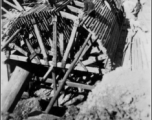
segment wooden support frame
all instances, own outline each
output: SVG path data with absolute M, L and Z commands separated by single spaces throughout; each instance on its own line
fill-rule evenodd
M 33 27 L 34 27 L 34 31 L 35 33 L 40 47 L 43 55 L 43 59 L 44 59 L 46 63 L 44 64 L 49 65 L 48 60 L 48 58 L 44 44 L 42 39 L 40 31 L 36 23 L 35 19 L 32 19 Z

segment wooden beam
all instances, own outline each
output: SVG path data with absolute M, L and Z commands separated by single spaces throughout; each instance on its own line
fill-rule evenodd
M 72 82 L 69 80 L 67 80 L 66 83 L 67 86 L 72 87 L 80 88 L 88 90 L 92 90 L 94 87 L 94 86 L 82 84 L 78 83 Z M 46 80 L 46 83 L 53 83 L 53 80 L 49 78 Z M 61 82 L 63 81 L 59 81 L 59 84 L 63 83 Z
M 60 12 L 61 16 L 67 19 L 74 20 L 72 21 L 76 21 L 76 20 L 78 17 L 69 13 L 68 13 L 61 11 Z
M 19 6 L 17 7 L 21 9 L 19 10 L 25 10 L 21 4 L 16 0 L 13 0 L 13 2 L 17 5 L 15 6 Z
M 82 12 L 82 10 L 78 8 L 74 7 L 70 5 L 67 5 L 68 9 L 73 12 L 78 13 Z
M 55 69 L 57 66 L 57 16 L 54 16 L 52 22 L 53 20 L 53 61 L 52 59 L 53 63 L 53 67 L 54 65 L 52 73 L 53 82 L 54 86 L 53 85 L 54 93 L 55 95 L 56 93 L 57 88 L 56 81 L 56 69 Z M 58 105 L 57 100 L 55 104 L 57 106 Z
M 15 5 L 6 0 L 4 0 L 5 3 L 18 10 L 18 11 L 22 11 L 22 9 Z
M 74 0 L 75 5 L 83 8 L 84 6 L 84 4 L 85 3 L 81 2 Z
M 27 85 L 29 78 L 28 80 L 28 75 L 29 77 L 30 73 L 27 69 L 26 71 L 25 69 L 18 66 L 17 66 L 12 74 L 12 75 L 9 81 L 7 86 L 4 90 L 1 96 L 2 98 L 1 97 L 2 102 L 1 111 L 5 113 L 6 112 L 12 112 L 16 105 L 19 99 L 20 99 L 25 87 L 26 87 L 26 83 Z
M 18 29 L 7 41 L 3 44 L 2 45 L 1 50 L 3 50 L 11 41 L 12 43 L 13 38 L 22 30 L 20 29 Z
M 45 60 L 45 64 L 48 65 L 49 65 L 48 60 L 48 58 L 44 44 L 42 39 L 40 31 L 36 23 L 35 19 L 32 19 L 33 27 L 34 27 L 34 31 L 35 33 L 40 47 L 43 55 L 43 59 Z
M 45 111 L 47 113 L 50 111 L 58 97 L 60 93 L 64 86 L 64 85 L 66 82 L 69 75 L 74 68 L 76 63 L 77 63 L 78 60 L 85 47 L 89 40 L 91 36 L 91 34 L 89 34 L 87 38 L 83 44 L 80 50 L 79 51 L 78 57 L 74 59 L 69 68 L 64 76 L 62 80 L 62 82 L 58 88 L 56 93 L 49 103 Z
M 74 24 L 70 38 L 70 40 L 69 41 L 66 49 L 62 60 L 62 68 L 64 68 L 65 67 L 68 56 L 73 44 L 74 40 L 77 30 L 79 24 L 79 20 L 77 19 L 74 23 Z
M 8 14 L 10 15 L 12 14 L 3 7 L 1 7 L 2 10 Z
M 11 49 L 15 49 L 16 50 L 22 54 L 26 56 L 28 56 L 28 53 L 20 47 L 18 46 L 14 43 L 10 43 L 9 46 Z
M 15 55 L 10 55 L 10 58 L 9 59 L 18 61 L 27 62 L 28 62 L 28 57 L 26 57 Z M 88 71 L 88 72 L 92 73 L 99 74 L 100 72 L 99 68 L 94 67 L 90 67 L 86 66 L 86 67 Z M 82 67 L 78 65 L 78 66 L 75 67 L 74 70 L 85 72 L 84 68 L 82 68 Z M 59 62 L 58 61 L 57 66 L 58 68 L 62 68 L 61 65 L 63 63 Z M 45 61 L 41 59 L 41 61 L 40 59 L 41 65 L 45 65 Z M 70 65 L 71 64 L 66 64 L 65 68 L 68 69 L 69 69 Z M 31 63 L 36 64 L 38 63 L 36 62 L 34 58 L 31 62 Z M 49 61 L 49 66 L 53 65 L 53 62 L 51 61 Z M 101 69 L 101 71 L 103 70 L 105 69 Z

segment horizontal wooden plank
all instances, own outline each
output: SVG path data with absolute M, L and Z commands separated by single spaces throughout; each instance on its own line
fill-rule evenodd
M 72 82 L 68 80 L 67 82 L 66 80 L 66 85 L 70 87 L 83 88 L 81 89 L 91 90 L 95 87 L 94 86 L 82 84 L 78 83 Z M 53 83 L 53 80 L 49 78 L 46 80 L 46 83 Z M 59 81 L 59 83 L 60 85 L 62 81 Z
M 10 58 L 9 59 L 18 61 L 27 62 L 28 61 L 28 57 L 21 56 L 15 55 L 10 55 Z M 88 72 L 95 73 L 95 74 L 99 74 L 100 72 L 99 73 L 99 68 L 95 67 L 87 67 L 89 66 L 85 67 L 88 69 Z M 73 69 L 79 71 L 84 71 L 85 72 L 84 68 L 79 65 L 78 65 Z M 61 65 L 63 63 L 59 62 L 58 61 L 57 66 L 58 68 L 62 68 Z M 41 61 L 40 59 L 41 65 L 45 65 L 45 61 L 41 59 Z M 31 63 L 36 64 L 38 63 L 36 62 L 34 58 L 31 62 Z M 70 64 L 66 64 L 65 68 L 68 69 L 70 66 Z M 49 65 L 52 66 L 53 64 L 53 62 L 51 61 L 49 61 Z M 104 71 L 104 69 L 101 69 L 101 71 Z
M 67 12 L 60 11 L 62 17 L 75 21 L 78 17 L 69 13 L 65 13 Z

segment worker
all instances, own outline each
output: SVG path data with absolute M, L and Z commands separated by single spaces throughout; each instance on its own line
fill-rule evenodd
M 84 0 L 84 9 L 83 10 L 86 15 L 89 15 L 93 10 L 94 12 L 95 6 L 92 0 Z
M 138 13 L 139 15 L 140 10 L 142 10 L 142 6 L 140 0 L 138 0 L 135 7 L 134 8 L 132 12 L 135 17 L 136 20 L 138 17 Z

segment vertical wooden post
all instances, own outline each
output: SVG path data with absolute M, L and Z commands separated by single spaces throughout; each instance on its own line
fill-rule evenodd
M 55 94 L 57 89 L 56 84 L 56 78 L 55 69 L 57 66 L 57 16 L 54 16 L 53 19 L 53 65 L 54 67 L 52 72 L 52 76 L 54 87 L 53 86 L 54 90 L 54 94 Z M 54 104 L 57 105 L 57 102 Z
M 2 105 L 1 103 L 2 107 L 1 105 L 1 111 L 5 113 L 6 112 L 12 112 L 16 105 L 19 99 L 20 99 L 25 87 L 26 87 L 26 83 L 27 84 L 29 79 L 28 78 L 28 77 L 30 74 L 29 70 L 25 70 L 25 69 L 18 66 L 17 66 L 12 74 L 12 75 L 9 82 L 8 82 L 7 86 L 4 90 L 1 96 L 2 98 L 1 97 L 2 102 L 1 100 Z

